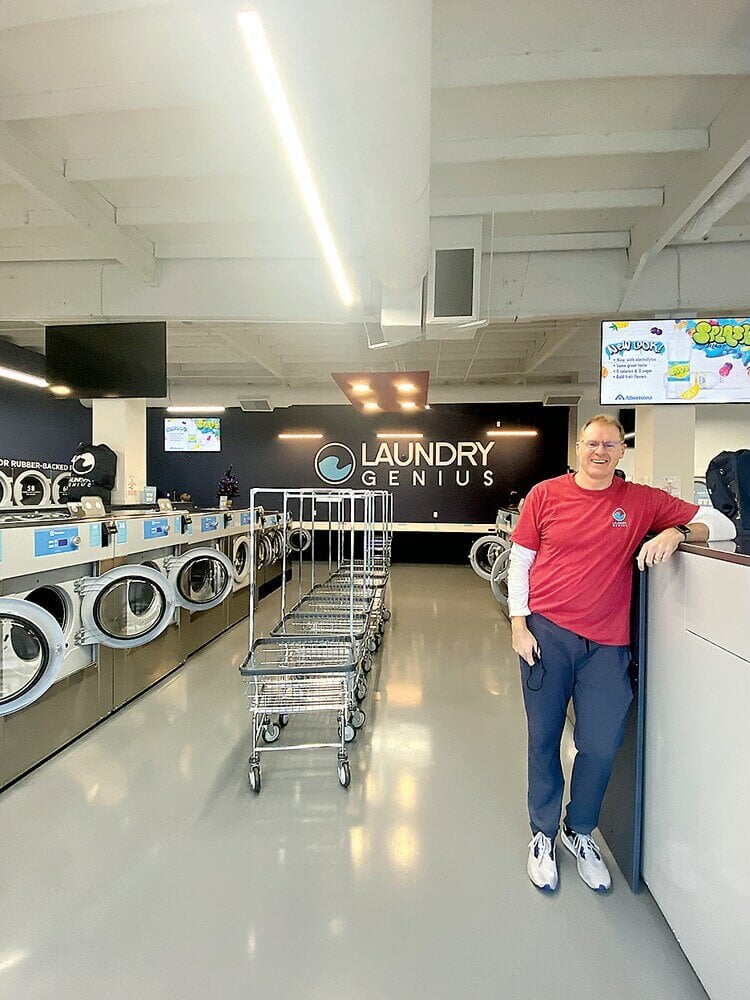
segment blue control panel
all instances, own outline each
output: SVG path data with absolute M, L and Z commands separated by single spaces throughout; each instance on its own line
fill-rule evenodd
M 89 540 L 91 547 L 102 547 L 102 527 L 101 523 L 93 523 L 89 525 Z
M 274 514 L 265 516 L 265 525 L 268 527 L 276 527 L 279 521 L 278 515 Z
M 117 544 L 123 544 L 127 543 L 128 535 L 128 528 L 127 521 L 123 520 L 117 520 L 116 524 L 117 528 Z
M 251 515 L 249 511 L 245 512 L 242 512 L 240 516 L 240 521 L 241 525 L 249 525 L 251 522 Z
M 173 518 L 173 529 L 176 534 L 181 534 L 183 529 L 183 519 L 182 515 L 178 515 Z
M 219 524 L 219 518 L 215 515 L 201 516 L 201 532 L 206 532 L 218 530 Z
M 34 533 L 34 557 L 40 557 L 77 551 L 79 543 L 75 544 L 79 537 L 79 530 L 76 526 L 57 529 L 37 529 Z
M 143 527 L 144 539 L 147 540 L 161 538 L 165 537 L 169 532 L 168 517 L 162 517 L 160 518 L 145 519 Z

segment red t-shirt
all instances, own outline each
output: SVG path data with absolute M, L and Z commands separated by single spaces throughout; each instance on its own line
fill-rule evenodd
M 538 552 L 530 571 L 529 610 L 542 614 L 558 625 L 579 635 L 605 645 L 628 645 L 630 640 L 630 609 L 632 589 L 633 557 L 647 533 L 690 522 L 699 510 L 698 506 L 671 496 L 662 490 L 615 478 L 606 490 L 586 490 L 576 484 L 573 473 L 538 483 L 528 494 L 510 540 Z

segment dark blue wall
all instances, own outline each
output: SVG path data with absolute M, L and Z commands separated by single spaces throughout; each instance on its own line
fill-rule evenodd
M 374 432 L 384 429 L 418 430 L 424 434 L 424 442 L 488 441 L 486 431 L 500 422 L 507 427 L 520 426 L 539 429 L 538 438 L 498 438 L 491 454 L 492 487 L 484 485 L 482 468 L 470 468 L 470 485 L 457 485 L 455 468 L 445 468 L 442 486 L 438 484 L 437 469 L 426 469 L 426 486 L 412 485 L 412 468 L 401 468 L 398 488 L 394 488 L 397 521 L 434 521 L 433 512 L 438 511 L 438 522 L 493 522 L 498 506 L 506 503 L 511 489 L 524 495 L 536 481 L 566 472 L 568 409 L 531 404 L 434 404 L 431 409 L 412 417 L 394 415 L 363 416 L 350 405 L 284 408 L 268 413 L 246 413 L 235 407 L 222 414 L 220 453 L 164 453 L 164 410 L 151 408 L 148 412 L 148 479 L 162 494 L 187 492 L 199 505 L 215 505 L 218 482 L 231 462 L 244 499 L 251 487 L 321 487 L 325 485 L 315 475 L 313 460 L 318 450 L 326 441 L 347 444 L 357 456 L 358 469 L 344 487 L 362 487 L 360 460 L 363 441 L 372 457 L 379 446 Z M 322 441 L 279 441 L 279 431 L 323 431 Z M 387 467 L 377 467 L 377 488 L 389 488 Z
M 2 379 L 0 383 L 0 468 L 6 472 L 21 471 L 21 467 L 12 467 L 11 462 L 38 463 L 42 466 L 68 464 L 80 440 L 90 441 L 92 423 L 90 410 L 77 401 L 58 399 L 52 396 L 45 390 Z M 35 353 L 0 340 L 0 365 L 44 377 L 44 358 Z

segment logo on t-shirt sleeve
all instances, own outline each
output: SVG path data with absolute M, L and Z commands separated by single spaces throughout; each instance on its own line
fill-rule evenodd
M 612 513 L 612 527 L 627 527 L 627 516 L 625 511 L 621 508 L 617 508 Z

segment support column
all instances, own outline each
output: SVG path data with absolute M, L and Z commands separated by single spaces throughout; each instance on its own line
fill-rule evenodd
M 106 444 L 116 452 L 118 461 L 116 481 L 112 497 L 113 504 L 132 504 L 141 502 L 143 489 L 146 483 L 146 399 L 98 399 L 93 401 L 92 442 L 98 444 Z
M 663 489 L 684 499 L 692 501 L 694 489 L 695 434 L 695 407 L 688 405 L 636 406 L 636 434 L 635 481 Z

